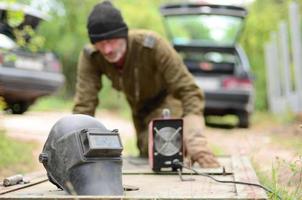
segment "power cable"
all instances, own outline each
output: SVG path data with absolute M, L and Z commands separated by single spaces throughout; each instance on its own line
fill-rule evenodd
M 251 186 L 258 187 L 275 196 L 279 198 L 278 199 L 282 200 L 281 196 L 280 196 L 275 192 L 274 192 L 266 187 L 263 186 L 259 184 L 245 182 L 237 181 L 225 181 L 219 180 L 210 175 L 205 173 L 201 173 L 194 169 L 193 168 L 184 166 L 184 164 L 179 161 L 177 159 L 173 161 L 173 164 L 177 166 L 175 167 L 181 167 L 192 171 L 197 174 L 202 176 L 207 177 L 217 182 L 222 183 L 227 183 L 238 184 Z

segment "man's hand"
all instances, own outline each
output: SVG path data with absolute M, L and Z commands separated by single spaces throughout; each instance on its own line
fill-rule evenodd
M 206 168 L 216 168 L 220 167 L 220 165 L 216 158 L 215 157 L 211 152 L 205 152 L 204 155 L 197 159 L 196 162 L 201 166 L 199 167 Z M 194 163 L 194 160 L 193 161 Z
M 220 166 L 219 162 L 217 160 L 213 154 L 207 146 L 207 142 L 205 137 L 202 135 L 202 131 L 204 127 L 204 121 L 202 116 L 194 115 L 188 115 L 183 118 L 184 120 L 184 141 L 185 149 L 189 157 L 193 163 L 197 161 L 201 168 L 215 168 Z

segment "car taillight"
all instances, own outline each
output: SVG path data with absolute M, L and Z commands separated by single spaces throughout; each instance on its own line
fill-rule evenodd
M 231 78 L 227 78 L 223 80 L 222 86 L 227 89 L 243 89 L 248 90 L 252 89 L 252 81 L 249 79 L 243 79 L 232 77 Z
M 61 72 L 61 64 L 57 61 L 52 61 L 50 62 L 50 66 L 52 70 L 52 71 L 57 72 Z
M 52 72 L 61 72 L 61 64 L 54 55 L 55 54 L 49 53 L 47 53 L 44 58 L 44 62 L 45 62 L 47 66 L 47 70 L 51 71 Z

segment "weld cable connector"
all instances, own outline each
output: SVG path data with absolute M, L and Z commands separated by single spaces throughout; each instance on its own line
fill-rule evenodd
M 195 179 L 193 178 L 183 178 L 182 173 L 182 166 L 181 162 L 177 159 L 173 160 L 172 163 L 173 167 L 177 169 L 179 177 L 181 181 L 195 181 Z
M 210 175 L 205 173 L 201 173 L 194 169 L 193 168 L 184 166 L 185 165 L 177 160 L 176 160 L 172 162 L 174 163 L 173 164 L 179 165 L 183 168 L 193 171 L 195 174 L 210 178 L 211 179 L 215 181 L 215 182 L 224 183 L 238 184 L 251 186 L 258 187 L 273 195 L 279 199 L 280 200 L 282 200 L 281 196 L 277 193 L 273 191 L 268 188 L 267 188 L 262 185 L 253 183 L 238 181 L 229 181 L 219 180 Z

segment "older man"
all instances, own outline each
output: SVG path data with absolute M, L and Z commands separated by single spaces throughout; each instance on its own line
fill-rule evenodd
M 93 116 L 99 101 L 98 94 L 102 87 L 100 79 L 102 75 L 106 76 L 112 81 L 112 85 L 116 90 L 123 91 L 131 108 L 133 120 L 137 135 L 137 144 L 140 152 L 140 156 L 147 157 L 148 149 L 148 124 L 152 119 L 160 117 L 161 113 L 164 108 L 170 108 L 172 117 L 183 117 L 184 121 L 184 142 L 187 154 L 191 160 L 199 163 L 201 167 L 216 167 L 220 165 L 207 147 L 206 140 L 202 134 L 202 130 L 204 126 L 204 121 L 202 116 L 204 104 L 204 95 L 195 83 L 193 78 L 184 65 L 180 57 L 167 41 L 154 32 L 141 30 L 128 31 L 128 28 L 123 19 L 119 10 L 114 7 L 109 1 L 105 1 L 95 6 L 89 16 L 87 26 L 89 38 L 92 44 L 85 47 L 80 55 L 78 65 L 77 83 L 75 101 L 73 112 L 91 115 Z

